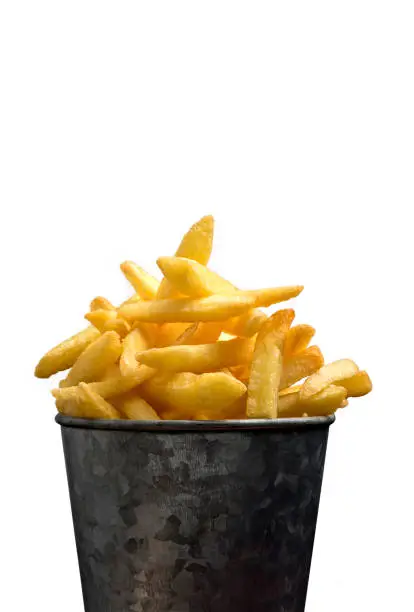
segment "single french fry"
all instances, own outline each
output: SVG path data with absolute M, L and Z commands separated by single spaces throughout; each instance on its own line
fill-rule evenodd
M 282 371 L 282 359 L 283 343 L 294 317 L 294 311 L 290 309 L 275 312 L 263 326 L 258 334 L 250 370 L 250 376 L 248 385 L 247 408 L 246 413 L 248 418 L 268 418 L 275 419 L 278 415 L 278 393 Z
M 280 349 L 276 344 L 273 333 L 269 332 L 256 346 L 251 367 L 248 386 L 247 417 L 258 419 L 263 418 L 274 419 L 278 417 L 277 404 L 277 396 L 282 368 L 282 354 Z
M 286 336 L 295 317 L 295 311 L 292 309 L 282 309 L 275 312 L 265 321 L 260 330 L 257 337 L 257 341 L 266 336 L 269 332 L 273 332 L 277 336 L 276 340 L 279 348 L 283 349 Z
M 123 376 L 120 374 L 111 378 L 106 378 L 103 380 L 89 383 L 91 390 L 97 393 L 105 399 L 117 396 L 130 391 L 134 389 L 153 376 L 157 371 L 142 364 L 137 373 L 132 376 Z M 56 400 L 71 401 L 80 401 L 79 386 L 58 388 L 51 391 Z
M 80 411 L 83 418 L 96 419 L 120 419 L 121 417 L 120 413 L 109 403 L 98 394 L 90 389 L 89 385 L 83 382 L 79 384 L 80 397 L 81 399 Z
M 224 331 L 235 336 L 250 337 L 258 333 L 261 327 L 268 318 L 266 314 L 258 308 L 253 309 L 240 316 L 232 318 L 226 321 L 223 328 Z
M 370 377 L 366 371 L 359 371 L 352 376 L 347 378 L 343 378 L 334 382 L 334 384 L 344 387 L 347 391 L 347 397 L 359 397 L 368 394 L 372 389 L 372 383 Z
M 99 332 L 95 327 L 91 326 L 78 333 L 56 346 L 45 354 L 40 360 L 35 369 L 35 376 L 39 378 L 47 378 L 60 371 L 66 370 L 71 367 L 86 348 L 90 344 L 100 336 Z
M 191 300 L 187 298 L 165 299 L 154 301 L 141 301 L 123 306 L 120 310 L 120 315 L 129 321 L 142 321 L 163 323 L 166 322 L 182 322 L 215 321 L 223 320 L 241 313 L 249 309 L 254 301 L 255 297 L 251 296 L 236 295 L 226 296 L 215 295 L 210 297 Z
M 143 399 L 140 396 L 130 397 L 119 404 L 119 410 L 124 417 L 130 420 L 160 420 L 160 418 L 156 411 Z
M 178 292 L 189 297 L 195 298 L 204 297 L 215 294 L 230 294 L 235 292 L 236 288 L 230 283 L 217 274 L 193 259 L 181 257 L 159 257 L 157 263 L 165 277 Z
M 214 230 L 214 218 L 210 215 L 202 218 L 192 226 L 183 238 L 175 254 L 178 257 L 188 258 L 196 261 L 204 265 L 208 263 L 212 250 Z M 173 297 L 177 292 L 165 277 L 161 283 L 157 295 L 157 299 L 164 299 Z
M 334 412 L 341 407 L 346 397 L 346 389 L 335 385 L 331 385 L 304 401 L 300 400 L 300 387 L 293 393 L 283 395 L 279 395 L 279 416 L 282 418 L 288 418 L 301 417 L 305 413 L 309 416 L 326 416 Z
M 119 364 L 120 371 L 123 376 L 127 376 L 136 374 L 140 366 L 136 358 L 137 353 L 147 350 L 149 346 L 148 338 L 147 337 L 140 327 L 137 327 L 129 333 L 124 339 L 122 345 L 122 351 Z
M 144 300 L 152 300 L 156 297 L 160 284 L 158 280 L 132 261 L 125 261 L 120 266 L 122 271 L 127 279 L 132 285 L 138 296 Z
M 284 346 L 284 354 L 283 352 L 284 359 L 288 358 L 295 354 L 300 352 L 307 348 L 315 333 L 315 329 L 311 326 L 306 324 L 299 324 L 291 328 L 287 334 Z
M 108 366 L 116 362 L 121 353 L 121 344 L 119 335 L 114 332 L 106 332 L 89 345 L 78 358 L 69 372 L 65 380 L 61 382 L 61 387 L 70 387 L 76 385 L 81 382 L 87 382 L 96 380 L 104 373 Z
M 198 345 L 187 345 L 171 346 L 163 348 L 156 348 L 147 350 L 138 354 L 136 359 L 140 362 L 155 369 L 164 370 L 172 372 L 189 372 L 200 373 L 222 369 L 222 368 L 249 362 L 253 353 L 254 343 L 254 339 L 243 339 L 237 338 L 232 340 Z
M 236 295 L 250 297 L 254 298 L 254 307 L 267 307 L 277 303 L 286 301 L 296 297 L 303 291 L 303 286 L 297 286 L 275 287 L 256 290 L 242 291 L 238 291 Z
M 307 379 L 302 386 L 300 393 L 301 400 L 309 399 L 311 396 L 323 390 L 324 388 L 337 381 L 344 380 L 353 376 L 359 371 L 358 367 L 351 359 L 341 359 L 323 366 L 316 372 L 307 378 Z
M 246 386 L 235 378 L 221 372 L 197 374 L 187 372 L 175 374 L 158 374 L 150 379 L 140 386 L 140 395 L 152 405 L 156 406 L 160 415 L 163 419 L 165 413 L 174 414 L 175 419 L 192 419 L 201 412 L 209 413 L 215 410 L 224 410 L 246 393 Z
M 108 311 L 115 310 L 115 308 L 111 302 L 104 297 L 100 296 L 98 296 L 91 301 L 90 305 L 90 309 L 91 311 L 104 309 L 105 310 L 110 310 Z
M 102 333 L 105 331 L 105 327 L 107 323 L 116 319 L 117 317 L 117 313 L 115 309 L 110 310 L 101 308 L 92 311 L 85 314 L 85 318 L 93 325 Z
M 312 346 L 284 361 L 282 375 L 280 383 L 280 390 L 290 386 L 304 378 L 311 375 L 318 370 L 323 365 L 324 361 L 323 356 L 318 346 Z

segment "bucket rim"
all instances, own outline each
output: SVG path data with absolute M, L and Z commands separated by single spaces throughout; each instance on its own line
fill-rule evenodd
M 162 420 L 140 421 L 116 419 L 112 420 L 87 419 L 83 418 L 66 416 L 58 413 L 54 420 L 62 427 L 114 431 L 168 432 L 172 431 L 179 432 L 191 431 L 195 432 L 218 431 L 226 432 L 260 430 L 287 430 L 291 431 L 321 427 L 329 427 L 336 419 L 335 414 L 322 417 L 313 417 L 266 419 L 220 420 L 201 421 L 191 420 Z

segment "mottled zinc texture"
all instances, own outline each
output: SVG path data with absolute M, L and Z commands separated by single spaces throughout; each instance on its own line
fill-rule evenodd
M 305 602 L 330 420 L 324 419 L 320 425 L 307 427 L 198 431 L 127 431 L 83 428 L 62 426 L 62 432 L 86 612 L 304 612 Z

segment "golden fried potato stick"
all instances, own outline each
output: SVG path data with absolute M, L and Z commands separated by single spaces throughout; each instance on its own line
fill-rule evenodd
M 114 331 L 123 337 L 130 331 L 130 324 L 123 319 L 119 317 L 116 310 L 100 309 L 96 309 L 86 314 L 84 317 L 102 333 L 109 331 Z
M 248 418 L 258 419 L 263 418 L 275 419 L 278 415 L 278 393 L 282 371 L 283 360 L 282 355 L 284 339 L 294 318 L 294 311 L 288 309 L 277 312 L 265 323 L 258 334 L 250 370 L 250 377 L 248 385 L 247 408 L 246 413 Z
M 300 387 L 290 394 L 279 395 L 279 417 L 284 418 L 290 418 L 301 417 L 305 413 L 309 416 L 326 416 L 334 412 L 341 407 L 346 397 L 346 389 L 339 386 L 331 385 L 314 395 L 307 400 L 303 401 L 300 400 Z
M 315 329 L 311 326 L 306 324 L 299 324 L 291 328 L 287 334 L 284 346 L 284 359 L 288 358 L 295 354 L 300 352 L 307 348 L 315 333 Z
M 83 382 L 79 383 L 79 389 L 81 402 L 80 407 L 81 416 L 84 418 L 95 419 L 118 419 L 122 418 L 120 413 L 109 403 L 98 394 L 90 389 L 89 385 Z
M 130 261 L 125 261 L 119 266 L 127 279 L 131 284 L 139 297 L 145 300 L 152 300 L 156 297 L 160 284 L 157 279 L 149 274 L 134 262 Z
M 225 321 L 223 329 L 225 332 L 237 336 L 246 337 L 250 337 L 256 334 L 267 319 L 268 318 L 266 314 L 258 308 L 255 308 L 238 317 L 235 317 Z
M 123 376 L 120 374 L 111 378 L 106 378 L 100 381 L 88 383 L 91 390 L 97 393 L 105 399 L 117 396 L 130 391 L 140 385 L 151 377 L 155 375 L 156 371 L 146 366 L 142 365 L 136 375 L 130 376 Z M 52 390 L 52 394 L 56 400 L 69 401 L 80 401 L 79 386 L 71 386 L 73 387 L 59 388 Z
M 334 382 L 334 384 L 344 387 L 347 391 L 347 397 L 359 397 L 368 394 L 372 389 L 372 383 L 370 377 L 366 371 L 359 371 L 351 377 L 341 379 Z
M 130 420 L 160 420 L 159 416 L 156 412 L 145 400 L 138 396 L 130 397 L 131 398 L 126 399 L 119 404 L 119 410 L 124 417 Z
M 116 319 L 117 317 L 117 313 L 115 309 L 110 310 L 101 308 L 92 311 L 85 314 L 85 318 L 93 325 L 102 333 L 105 331 L 105 327 L 107 323 Z
M 149 346 L 148 338 L 147 337 L 140 327 L 137 327 L 129 333 L 124 339 L 122 345 L 122 351 L 119 364 L 120 371 L 123 376 L 127 376 L 136 374 L 140 366 L 136 358 L 137 353 L 147 350 Z
M 324 364 L 324 359 L 321 351 L 318 346 L 312 346 L 284 361 L 280 387 L 281 390 L 286 388 L 317 371 Z
M 300 399 L 304 401 L 324 389 L 324 388 L 337 381 L 343 381 L 351 377 L 359 371 L 358 367 L 351 359 L 341 359 L 323 366 L 316 372 L 307 378 L 300 391 Z
M 195 260 L 182 257 L 160 257 L 157 261 L 158 265 L 165 277 L 178 292 L 186 296 L 195 298 L 204 297 L 215 294 L 230 294 L 235 292 L 236 288 L 230 283 L 217 274 Z
M 69 372 L 65 380 L 61 382 L 61 387 L 70 387 L 76 385 L 81 382 L 87 382 L 96 380 L 104 373 L 108 366 L 116 362 L 120 355 L 122 349 L 119 335 L 112 331 L 109 331 L 100 336 L 86 348 L 76 361 Z
M 188 258 L 196 261 L 204 265 L 208 263 L 212 250 L 214 230 L 214 220 L 213 216 L 209 215 L 202 218 L 192 226 L 183 238 L 175 254 L 178 257 Z M 161 282 L 157 295 L 157 299 L 162 299 L 174 297 L 177 292 L 165 277 Z
M 163 323 L 168 322 L 181 322 L 214 321 L 224 320 L 248 310 L 253 304 L 255 300 L 254 296 L 235 295 L 229 296 L 214 295 L 206 298 L 195 299 L 181 298 L 164 299 L 155 301 L 141 301 L 123 306 L 119 311 L 120 315 L 129 321 L 142 321 Z
M 35 375 L 39 378 L 47 378 L 58 372 L 70 368 L 75 362 L 88 345 L 100 336 L 99 332 L 95 327 L 91 326 L 64 341 L 46 353 L 41 359 L 37 365 L 35 371 Z
M 189 297 L 200 298 L 218 294 L 231 295 L 237 293 L 237 295 L 249 295 L 255 297 L 255 307 L 265 306 L 269 306 L 276 303 L 282 302 L 295 297 L 303 290 L 303 286 L 294 286 L 271 288 L 247 291 L 238 291 L 233 285 L 199 263 L 188 258 L 172 257 L 160 257 L 157 262 L 167 278 L 179 292 Z
M 189 344 L 187 345 L 206 344 L 215 342 L 219 339 L 223 324 L 224 323 L 220 322 L 202 322 L 194 323 L 181 334 L 174 344 L 178 345 Z
M 91 301 L 90 305 L 90 309 L 91 311 L 98 310 L 102 309 L 112 311 L 110 310 L 115 310 L 115 308 L 110 301 L 105 298 L 106 297 L 98 296 Z
M 237 338 L 232 340 L 215 342 L 215 343 L 195 345 L 181 345 L 150 349 L 140 353 L 136 357 L 139 362 L 159 370 L 163 370 L 171 372 L 189 372 L 200 373 L 212 371 L 235 365 L 249 362 L 252 357 L 254 346 L 254 339 L 243 339 Z
M 302 292 L 304 286 L 287 286 L 285 287 L 275 287 L 256 290 L 240 291 L 235 295 L 250 297 L 254 297 L 254 307 L 267 307 L 277 303 L 286 301 L 296 297 Z
M 156 406 L 160 416 L 164 419 L 164 413 L 169 414 L 168 418 L 183 419 L 194 419 L 197 414 L 204 413 L 208 414 L 217 410 L 224 410 L 246 393 L 246 386 L 236 379 L 222 372 L 199 374 L 186 372 L 175 374 L 158 374 L 141 385 L 138 393 L 152 405 Z

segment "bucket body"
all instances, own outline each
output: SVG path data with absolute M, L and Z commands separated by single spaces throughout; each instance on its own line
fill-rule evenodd
M 304 612 L 329 428 L 335 417 L 304 419 L 282 419 L 274 421 L 186 422 L 91 421 L 58 415 L 56 419 L 61 427 L 85 608 L 89 612 Z

